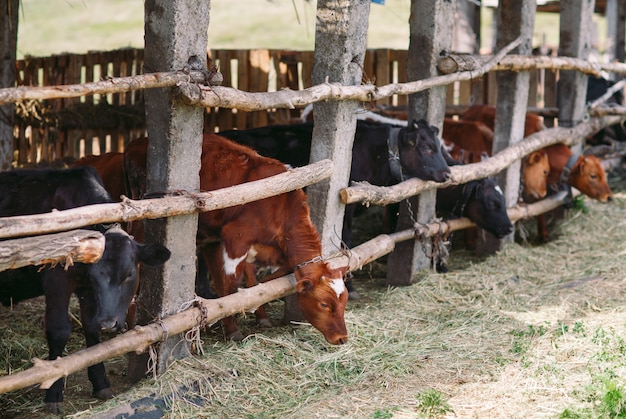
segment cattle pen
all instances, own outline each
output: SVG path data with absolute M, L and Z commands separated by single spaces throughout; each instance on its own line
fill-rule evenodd
M 160 88 L 175 88 L 185 106 L 202 108 L 213 107 L 252 110 L 272 108 L 297 108 L 312 103 L 325 104 L 346 101 L 370 102 L 396 95 L 406 95 L 429 91 L 460 80 L 472 80 L 490 71 L 519 72 L 532 68 L 575 70 L 590 74 L 603 70 L 622 75 L 626 73 L 624 64 L 589 65 L 583 60 L 544 57 L 533 58 L 522 55 L 506 56 L 524 40 L 520 39 L 502 46 L 498 53 L 479 66 L 453 74 L 422 78 L 416 81 L 381 85 L 344 85 L 340 83 L 321 83 L 300 91 L 283 91 L 272 93 L 252 93 L 230 87 L 212 86 L 205 72 L 191 69 L 124 77 L 86 84 L 37 88 L 9 88 L 0 90 L 0 104 L 47 98 L 75 98 L 83 96 Z M 332 176 L 338 163 L 331 155 L 301 169 L 294 169 L 283 176 L 265 179 L 256 183 L 208 193 L 191 191 L 181 196 L 136 201 L 128 199 L 119 204 L 109 204 L 36 216 L 28 216 L 0 220 L 0 238 L 62 231 L 93 224 L 180 216 L 235 205 L 315 184 Z M 180 305 L 181 313 L 161 316 L 158 322 L 139 327 L 102 344 L 53 361 L 37 360 L 32 369 L 0 377 L 0 393 L 40 383 L 44 386 L 100 360 L 130 352 L 151 351 L 151 345 L 190 330 L 196 330 L 194 337 L 185 341 L 190 347 L 198 343 L 197 327 L 214 323 L 224 316 L 252 310 L 262 304 L 294 293 L 294 277 L 284 277 L 218 300 L 204 300 L 190 296 Z M 369 185 L 361 185 L 334 187 L 343 204 L 361 202 L 367 205 L 378 205 L 397 202 L 437 188 L 497 174 L 533 151 L 558 142 L 573 144 L 605 127 L 625 120 L 623 109 L 614 108 L 611 115 L 591 116 L 584 122 L 552 128 L 504 148 L 486 162 L 452 168 L 452 178 L 448 183 L 438 184 L 412 179 L 390 188 L 376 188 Z M 447 224 L 413 221 L 409 227 L 396 233 L 382 235 L 351 250 L 349 254 L 326 254 L 338 266 L 348 266 L 352 272 L 393 251 L 397 243 L 425 239 L 431 236 L 443 234 L 442 227 L 452 230 L 472 225 L 465 220 L 456 220 Z M 522 219 L 561 205 L 563 196 L 558 195 L 543 202 L 523 207 L 511 206 L 511 218 Z M 321 232 L 327 241 L 331 239 L 328 227 L 321 227 Z M 164 363 L 154 370 L 160 374 L 167 374 Z

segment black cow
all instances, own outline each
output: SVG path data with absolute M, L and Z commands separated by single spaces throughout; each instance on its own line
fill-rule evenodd
M 93 264 L 76 263 L 66 269 L 60 266 L 41 270 L 37 267 L 28 267 L 0 272 L 0 302 L 4 305 L 43 294 L 46 302 L 45 321 L 45 331 L 51 360 L 61 356 L 71 332 L 68 310 L 70 295 L 75 292 L 79 300 L 81 316 L 87 347 L 99 343 L 101 330 L 119 331 L 124 330 L 127 310 L 138 285 L 137 264 L 141 262 L 153 266 L 161 265 L 170 258 L 170 250 L 159 244 L 143 245 L 135 241 L 119 227 L 106 228 L 92 227 L 104 233 L 105 239 L 104 253 L 99 261 Z M 45 169 L 37 170 L 17 170 L 0 173 L 0 216 L 28 215 L 68 209 L 86 205 L 112 202 L 94 169 L 89 166 L 64 170 Z M 88 375 L 93 387 L 93 395 L 101 399 L 113 398 L 103 363 L 88 367 Z M 60 378 L 46 392 L 44 400 L 47 410 L 58 413 L 62 411 L 64 379 Z
M 497 238 L 502 238 L 509 234 L 513 231 L 513 226 L 508 216 L 505 198 L 501 189 L 494 180 L 487 178 L 471 181 L 464 184 L 437 189 L 436 208 L 437 215 L 441 217 L 467 217 L 479 227 L 487 231 Z M 451 166 L 462 164 L 454 160 L 444 149 L 443 154 L 446 162 Z M 443 272 L 448 270 L 440 259 L 436 263 L 438 271 Z
M 623 124 L 615 124 L 601 130 L 588 139 L 588 143 L 593 145 L 606 144 L 610 145 L 613 140 L 621 141 L 626 141 L 626 129 Z M 600 77 L 589 76 L 588 80 L 586 96 L 586 102 L 591 103 L 605 94 L 616 82 L 611 81 Z M 624 97 L 623 90 L 621 89 L 612 95 L 609 99 L 604 102 L 604 105 L 613 106 L 622 106 L 624 103 Z
M 468 218 L 478 226 L 492 234 L 497 238 L 503 238 L 514 230 L 506 210 L 506 204 L 504 196 L 499 186 L 492 179 L 486 178 L 468 182 L 464 184 L 438 189 L 437 193 L 436 210 L 439 216 L 449 215 Z
M 450 171 L 440 151 L 439 130 L 424 120 L 415 121 L 407 126 L 400 128 L 392 125 L 358 120 L 354 140 L 350 178 L 350 182 L 366 182 L 379 186 L 389 186 L 412 177 L 439 182 L 444 182 L 450 178 Z M 259 154 L 276 159 L 295 167 L 303 166 L 309 163 L 313 126 L 312 122 L 301 124 L 279 125 L 243 130 L 231 130 L 220 132 L 220 135 L 255 149 Z M 352 243 L 352 223 L 356 211 L 365 207 L 355 204 L 346 205 L 342 233 L 342 240 L 349 248 Z M 352 298 L 358 298 L 349 280 L 346 282 Z
M 438 138 L 438 129 L 421 120 L 401 129 L 390 125 L 358 120 L 355 135 L 350 176 L 350 182 L 365 182 L 379 186 L 389 186 L 413 177 L 440 182 L 448 180 L 451 173 L 440 151 L 440 144 Z M 231 130 L 220 132 L 220 135 L 242 144 L 248 145 L 262 155 L 274 158 L 295 167 L 303 166 L 309 163 L 309 159 L 313 127 L 312 123 L 269 126 L 244 130 Z M 351 245 L 352 234 L 351 229 L 354 214 L 358 204 L 351 204 L 346 207 L 342 237 L 347 246 Z

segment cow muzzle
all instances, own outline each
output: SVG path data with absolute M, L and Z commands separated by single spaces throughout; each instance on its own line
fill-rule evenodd
M 348 335 L 346 334 L 338 334 L 340 335 L 329 336 L 325 336 L 326 340 L 330 343 L 334 345 L 342 345 L 347 343 L 348 341 Z
M 119 321 L 115 318 L 109 318 L 102 320 L 99 322 L 100 330 L 103 331 L 118 332 L 125 331 L 126 327 L 125 326 L 125 322 L 121 322 Z

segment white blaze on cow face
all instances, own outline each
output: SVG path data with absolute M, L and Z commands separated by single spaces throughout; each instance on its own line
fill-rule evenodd
M 244 253 L 241 257 L 235 258 L 231 258 L 229 257 L 225 248 L 223 250 L 224 272 L 228 275 L 235 275 L 237 266 L 247 257 L 248 253 Z
M 496 185 L 495 188 L 495 190 L 501 194 L 502 195 L 504 195 L 502 190 L 499 185 Z
M 329 283 L 330 287 L 336 292 L 337 296 L 338 299 L 342 293 L 346 291 L 345 285 L 343 279 L 332 279 Z

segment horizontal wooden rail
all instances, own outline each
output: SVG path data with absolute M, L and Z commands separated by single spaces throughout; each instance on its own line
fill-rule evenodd
M 131 221 L 141 219 L 153 219 L 214 210 L 242 204 L 302 188 L 330 177 L 332 173 L 333 164 L 332 160 L 323 160 L 307 166 L 291 169 L 284 173 L 252 182 L 208 192 L 186 192 L 182 195 L 155 199 L 133 200 L 126 198 L 121 203 L 99 204 L 35 215 L 6 217 L 0 219 L 0 238 L 42 234 L 69 230 L 91 225 Z
M 233 88 L 218 86 L 205 86 L 206 73 L 195 70 L 158 73 L 107 79 L 103 81 L 80 84 L 43 87 L 24 87 L 0 89 L 0 105 L 12 102 L 27 100 L 68 98 L 97 94 L 122 93 L 133 90 L 179 86 L 181 96 L 186 104 L 207 107 L 236 108 L 242 110 L 263 110 L 271 108 L 293 108 L 328 99 L 341 100 L 353 99 L 355 100 L 370 101 L 389 97 L 395 94 L 410 94 L 436 86 L 448 84 L 458 80 L 469 80 L 481 76 L 490 70 L 507 54 L 521 43 L 522 39 L 518 38 L 489 59 L 483 68 L 454 75 L 447 75 L 414 82 L 389 84 L 378 88 L 374 85 L 346 86 L 331 84 L 322 84 L 302 91 L 284 90 L 277 92 L 250 93 Z
M 192 81 L 199 83 L 203 83 L 205 79 L 205 73 L 193 70 L 188 72 L 180 71 L 172 72 L 150 73 L 141 75 L 112 78 L 100 81 L 80 84 L 49 86 L 22 86 L 14 88 L 0 88 L 0 105 L 15 102 L 29 100 L 56 99 L 73 98 L 97 94 L 125 93 L 131 91 L 155 88 L 173 87 L 181 83 L 186 83 Z
M 505 56 L 501 53 L 509 51 L 512 44 L 494 56 L 476 56 L 470 69 L 460 68 L 458 72 L 451 72 L 444 75 L 417 81 L 390 84 L 379 86 L 369 84 L 358 86 L 344 86 L 337 84 L 321 84 L 299 91 L 287 90 L 265 93 L 252 93 L 225 87 L 206 87 L 196 84 L 180 83 L 180 93 L 184 102 L 189 105 L 209 107 L 235 108 L 247 111 L 256 111 L 272 108 L 284 108 L 291 109 L 324 100 L 356 100 L 364 102 L 370 102 L 387 98 L 396 95 L 408 95 L 437 86 L 447 85 L 455 82 L 476 79 L 491 71 L 522 71 L 536 69 L 571 69 L 598 76 L 603 69 L 620 74 L 626 74 L 626 64 L 610 64 L 590 63 L 589 61 L 565 57 L 535 57 L 515 55 Z
M 194 306 L 145 326 L 139 326 L 130 331 L 94 346 L 52 361 L 37 359 L 33 360 L 33 368 L 10 375 L 0 377 L 0 394 L 41 383 L 41 388 L 49 388 L 57 379 L 120 355 L 130 352 L 145 352 L 149 346 L 163 340 L 168 336 L 181 333 L 194 327 L 212 324 L 227 316 L 239 313 L 253 311 L 261 305 L 273 300 L 295 293 L 295 277 L 288 275 L 245 289 L 239 289 L 237 293 L 213 300 L 208 300 L 198 297 L 190 302 Z M 329 258 L 329 264 L 335 268 L 347 267 L 351 271 L 359 269 L 369 262 L 391 252 L 397 242 L 411 239 L 417 236 L 425 238 L 473 226 L 472 222 L 464 218 L 442 222 L 438 221 L 425 225 L 416 224 L 415 229 L 379 236 L 350 250 L 348 253 L 335 255 Z M 512 220 L 527 218 L 557 207 L 566 199 L 566 194 L 562 192 L 544 200 L 527 206 L 509 208 L 508 212 Z
M 101 258 L 105 245 L 105 238 L 100 232 L 88 230 L 74 230 L 72 231 L 33 237 L 0 241 L 0 271 L 32 265 L 59 264 L 70 267 L 73 263 L 95 263 Z

